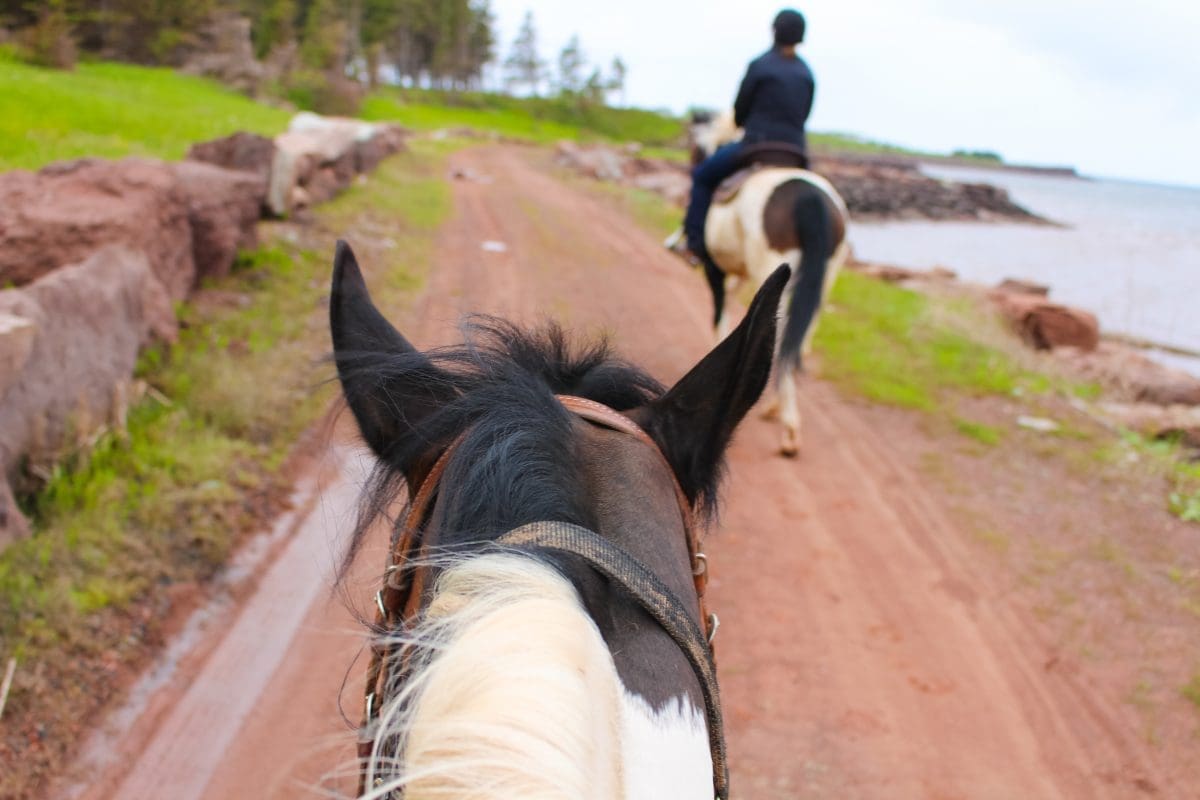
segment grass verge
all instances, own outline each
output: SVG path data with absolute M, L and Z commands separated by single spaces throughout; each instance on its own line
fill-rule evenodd
M 670 115 L 639 109 L 613 108 L 595 104 L 582 104 L 567 98 L 518 98 L 492 93 L 383 89 L 372 94 L 363 104 L 361 114 L 365 119 L 394 121 L 418 130 L 426 130 L 459 126 L 496 132 L 501 135 L 542 143 L 547 143 L 563 139 L 599 139 L 615 141 L 636 141 L 648 145 L 673 145 L 680 141 L 685 132 L 683 121 Z
M 25 500 L 35 535 L 0 552 L 0 663 L 15 655 L 20 664 L 0 734 L 0 797 L 38 797 L 90 718 L 117 695 L 121 676 L 133 673 L 160 638 L 174 598 L 214 576 L 243 534 L 279 510 L 289 483 L 287 457 L 332 398 L 329 371 L 317 361 L 329 348 L 325 306 L 333 240 L 345 230 L 388 229 L 394 260 L 372 264 L 381 305 L 401 304 L 421 283 L 433 233 L 449 210 L 449 189 L 440 178 L 446 145 L 418 145 L 411 152 L 388 159 L 370 179 L 318 210 L 311 227 L 278 226 L 260 249 L 242 256 L 231 276 L 208 287 L 180 309 L 182 328 L 177 344 L 144 352 L 138 375 L 152 390 L 130 410 L 127 431 L 103 437 L 91 451 L 56 469 L 44 491 Z
M 20 62 L 0 48 L 0 171 L 17 168 L 35 169 L 57 160 L 85 157 L 147 156 L 168 159 L 182 158 L 190 144 L 244 130 L 269 135 L 283 131 L 291 113 L 259 103 L 209 80 L 182 75 L 171 70 L 105 62 L 81 63 L 71 72 L 34 67 Z
M 1019 389 L 1045 390 L 1046 380 L 1025 371 L 1004 354 L 970 338 L 936 313 L 927 296 L 851 272 L 841 273 L 815 335 L 815 346 L 822 355 L 822 375 L 836 384 L 876 402 L 925 411 L 941 411 L 957 391 L 975 396 L 1011 394 Z M 967 420 L 960 420 L 957 427 L 975 438 L 987 439 L 984 429 Z

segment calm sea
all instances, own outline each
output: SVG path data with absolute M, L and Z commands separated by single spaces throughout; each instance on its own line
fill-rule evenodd
M 934 178 L 990 183 L 1007 189 L 1016 202 L 1067 227 L 1061 228 L 1012 224 L 905 222 L 855 225 L 850 235 L 858 258 L 914 268 L 948 266 L 968 280 L 994 284 L 1007 277 L 1032 279 L 1052 286 L 1051 298 L 1096 312 L 1105 330 L 1122 332 L 1200 352 L 1200 190 L 1109 180 L 1086 180 L 931 165 L 922 169 Z M 1155 354 L 1158 358 L 1200 375 L 1200 360 Z

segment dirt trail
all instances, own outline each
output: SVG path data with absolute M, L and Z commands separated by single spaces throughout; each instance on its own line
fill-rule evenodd
M 1058 672 L 1034 621 L 1013 610 L 971 559 L 960 537 L 918 479 L 889 455 L 887 439 L 869 428 L 829 388 L 810 380 L 802 393 L 806 443 L 803 459 L 791 463 L 771 455 L 776 431 L 755 417 L 746 424 L 733 449 L 723 522 L 708 548 L 714 571 L 712 601 L 722 620 L 718 649 L 736 798 L 1110 798 L 1181 795 L 1158 773 L 1120 703 L 1082 674 Z M 347 669 L 346 711 L 355 718 L 363 663 L 352 664 L 359 642 L 354 620 L 328 589 L 336 531 L 345 529 L 354 479 L 335 474 L 324 483 L 323 498 L 249 599 L 203 666 L 143 730 L 118 771 L 98 781 L 89 798 L 251 798 L 299 796 L 349 759 L 348 733 L 335 705 Z M 428 290 L 404 328 L 420 347 L 451 341 L 461 312 L 484 311 L 526 321 L 553 315 L 581 331 L 608 330 L 624 353 L 670 383 L 709 348 L 708 301 L 702 280 L 666 253 L 612 204 L 557 179 L 533 150 L 488 147 L 455 155 L 455 166 L 492 180 L 455 182 L 455 214 L 439 237 Z M 382 560 L 376 546 L 353 581 L 367 606 L 372 569 Z M 504 242 L 506 252 L 485 252 L 484 240 Z

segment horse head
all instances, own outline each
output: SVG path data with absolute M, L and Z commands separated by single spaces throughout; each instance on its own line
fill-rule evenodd
M 407 485 L 410 504 L 395 533 L 375 633 L 376 660 L 368 677 L 364 761 L 372 798 L 401 787 L 463 785 L 496 780 L 499 796 L 533 796 L 551 751 L 561 763 L 572 742 L 582 743 L 576 761 L 601 760 L 605 764 L 562 764 L 583 784 L 598 781 L 585 796 L 611 796 L 606 781 L 645 797 L 656 793 L 646 782 L 711 780 L 722 796 L 724 763 L 715 686 L 702 609 L 693 515 L 705 518 L 714 511 L 724 452 L 738 423 L 760 396 L 771 370 L 778 302 L 789 275 L 785 266 L 763 285 L 740 326 L 669 389 L 614 355 L 603 341 L 577 348 L 556 325 L 530 332 L 493 317 L 474 320 L 462 345 L 421 353 L 374 307 L 352 251 L 339 242 L 330 305 L 334 358 L 347 404 L 378 461 L 352 541 L 347 564 L 375 519 Z M 671 767 L 654 760 L 671 744 L 644 738 L 665 726 L 691 755 Z M 633 728 L 641 739 L 595 745 L 596 731 L 623 730 L 632 713 L 653 721 Z M 591 676 L 588 690 L 569 694 L 582 676 Z
M 698 109 L 691 113 L 688 129 L 688 145 L 693 167 L 697 165 L 722 145 L 740 139 L 743 131 L 736 126 L 732 109 L 715 113 Z

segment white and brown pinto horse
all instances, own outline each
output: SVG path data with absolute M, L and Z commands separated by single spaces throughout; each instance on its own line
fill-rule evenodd
M 707 561 L 699 549 L 698 524 L 714 508 L 724 452 L 736 427 L 768 383 L 776 335 L 776 310 L 789 276 L 783 266 L 765 281 L 739 326 L 669 390 L 598 343 L 574 348 L 556 326 L 532 334 L 493 318 L 474 325 L 464 346 L 419 352 L 374 308 L 352 252 L 339 243 L 329 306 L 334 356 L 345 399 L 378 463 L 344 564 L 350 563 L 373 522 L 407 486 L 410 502 L 393 536 L 377 606 L 360 748 L 362 797 L 414 800 L 639 800 L 728 798 L 728 777 L 711 639 L 717 625 L 703 603 Z
M 777 410 L 783 427 L 780 452 L 791 457 L 800 451 L 800 414 L 797 401 L 797 374 L 808 356 L 821 305 L 850 251 L 846 235 L 848 213 L 843 200 L 826 178 L 804 168 L 763 166 L 752 169 L 731 199 L 724 199 L 719 191 L 706 219 L 705 244 L 719 272 L 705 264 L 705 270 L 714 299 L 714 323 L 719 340 L 730 330 L 725 307 L 726 296 L 748 279 L 757 287 L 783 262 L 793 267 L 794 276 L 781 304 L 775 380 L 777 394 L 770 406 L 772 414 Z M 742 132 L 734 126 L 732 113 L 712 117 L 698 116 L 690 127 L 692 162 L 697 163 L 723 144 L 737 139 Z

